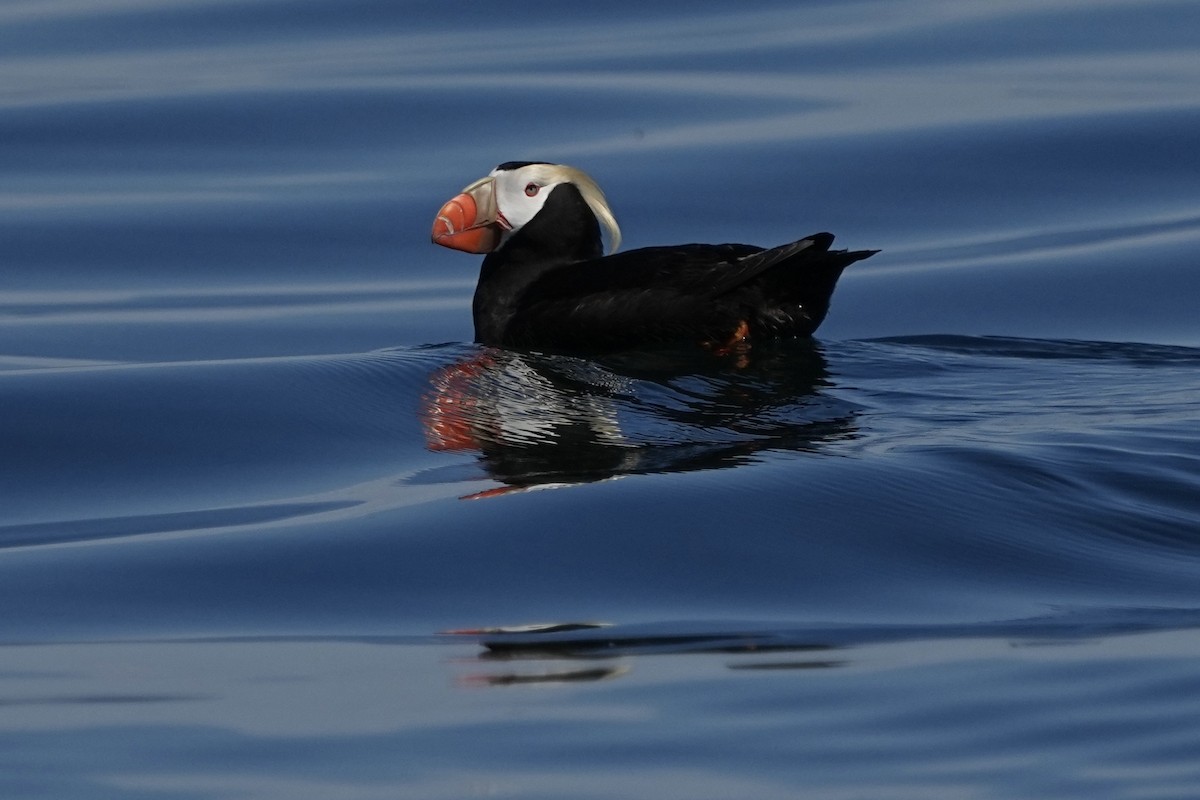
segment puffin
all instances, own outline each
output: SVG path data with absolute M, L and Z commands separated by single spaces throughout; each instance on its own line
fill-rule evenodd
M 659 347 L 698 346 L 719 354 L 745 350 L 756 341 L 811 336 L 826 317 L 835 286 L 845 267 L 879 252 L 875 250 L 830 250 L 835 236 L 822 232 L 773 248 L 733 243 L 656 246 L 618 252 L 622 234 L 602 190 L 590 176 L 574 167 L 546 162 L 514 161 L 502 163 L 440 207 L 432 227 L 433 243 L 468 253 L 485 254 L 472 304 L 475 341 L 486 346 L 573 354 L 606 353 Z M 609 235 L 609 254 L 605 254 L 601 228 Z

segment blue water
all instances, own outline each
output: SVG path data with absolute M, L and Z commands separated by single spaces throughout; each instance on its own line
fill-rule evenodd
M 0 6 L 0 797 L 24 798 L 988 798 L 1200 797 L 1200 203 L 1200 6 L 1182 2 L 932 2 L 609 4 L 584 9 L 543 2 L 481 11 L 364 0 L 44 0 Z M 884 250 L 846 272 L 817 340 L 756 348 L 748 362 L 672 355 L 592 360 L 490 351 L 468 343 L 476 259 L 429 244 L 431 218 L 441 202 L 502 160 L 561 160 L 588 170 L 606 190 L 630 247 L 693 241 L 777 243 L 832 229 L 843 246 Z

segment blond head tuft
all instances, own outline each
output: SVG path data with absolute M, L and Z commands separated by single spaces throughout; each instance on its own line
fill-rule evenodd
M 609 253 L 617 252 L 621 242 L 621 234 L 619 226 L 602 190 L 592 178 L 581 170 L 570 166 L 557 164 L 538 164 L 532 165 L 540 168 L 537 173 L 547 183 L 561 181 L 570 182 L 576 187 L 604 230 L 609 234 Z

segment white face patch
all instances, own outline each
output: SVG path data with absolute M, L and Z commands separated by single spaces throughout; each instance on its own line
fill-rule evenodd
M 554 174 L 553 165 L 532 164 L 513 170 L 493 170 L 489 175 L 495 179 L 495 195 L 497 206 L 502 217 L 501 223 L 510 229 L 505 238 L 525 225 L 541 210 L 552 188 L 567 181 L 566 176 Z
M 590 177 L 576 169 L 562 165 L 548 164 L 530 164 L 513 170 L 493 170 L 489 175 L 495 180 L 495 201 L 501 218 L 500 223 L 507 228 L 502 242 L 535 217 L 542 209 L 552 189 L 561 183 L 571 183 L 576 186 L 601 225 L 609 233 L 610 243 L 609 252 L 614 252 L 620 244 L 620 230 L 600 189 Z

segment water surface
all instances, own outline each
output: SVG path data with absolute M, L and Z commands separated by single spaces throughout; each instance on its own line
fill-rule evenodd
M 0 609 L 0 795 L 55 798 L 580 797 L 1189 797 L 1198 794 L 1200 595 L 1200 329 L 1196 324 L 1200 108 L 1196 7 L 1174 2 L 700 4 L 572 10 L 535 2 L 497 14 L 379 2 L 54 0 L 0 8 Z M 817 340 L 755 348 L 748 360 L 662 354 L 592 360 L 490 350 L 469 343 L 475 259 L 429 245 L 431 216 L 444 199 L 505 159 L 568 160 L 604 185 L 630 247 L 690 241 L 775 243 L 830 229 L 844 246 L 885 251 L 847 271 Z

